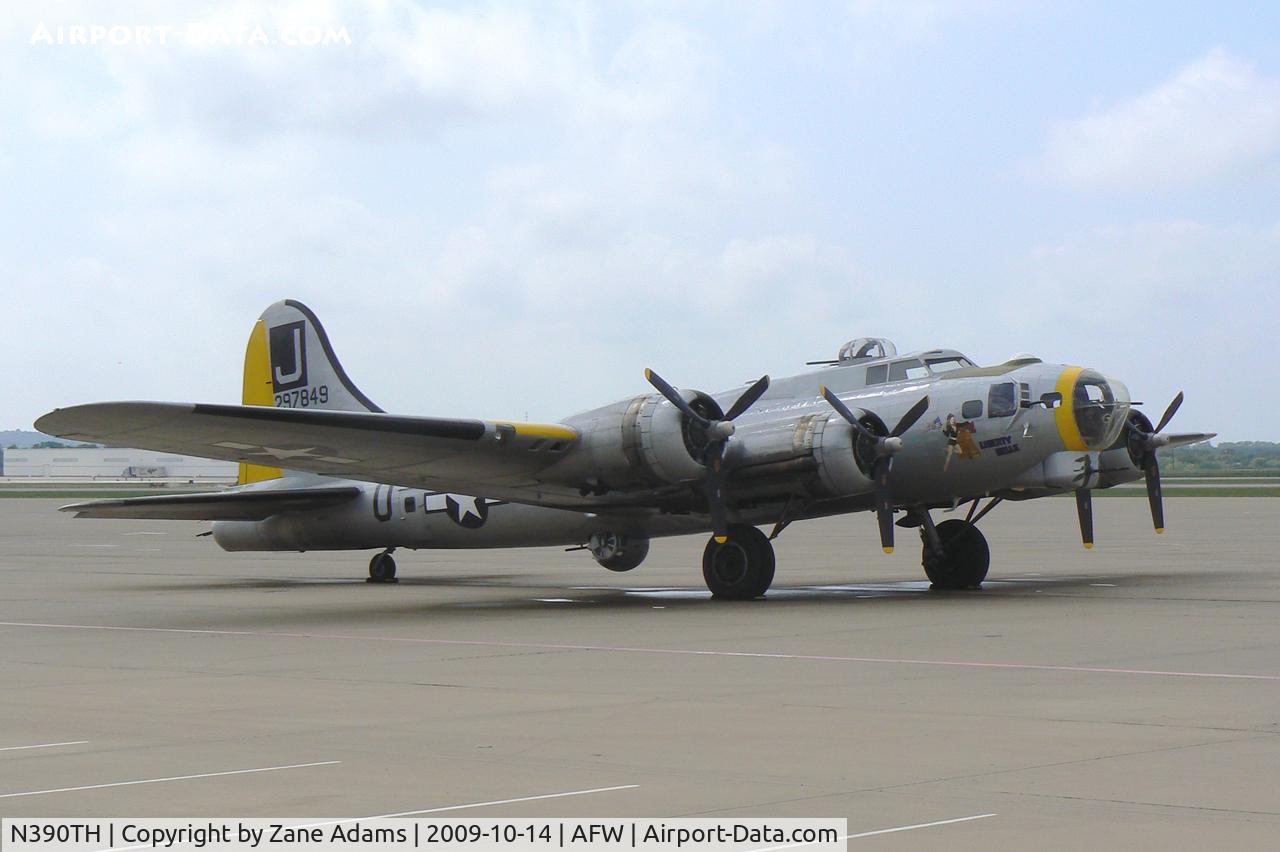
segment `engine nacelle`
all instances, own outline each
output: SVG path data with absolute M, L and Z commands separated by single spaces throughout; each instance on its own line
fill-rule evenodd
M 663 485 L 698 482 L 707 471 L 700 460 L 708 442 L 706 432 L 699 424 L 687 422 L 683 414 L 659 395 L 644 395 L 567 419 L 581 434 L 580 449 L 545 474 L 549 480 L 580 482 L 585 489 L 647 485 Z M 724 415 L 715 400 L 701 392 L 684 390 L 682 394 L 694 409 L 711 420 L 718 420 Z
M 626 572 L 638 567 L 646 557 L 649 551 L 649 542 L 647 538 L 629 536 L 606 531 L 593 533 L 589 540 L 588 547 L 598 564 L 611 571 L 618 572 Z
M 823 419 L 815 419 L 813 427 L 814 431 L 812 441 L 813 455 L 821 482 L 832 496 L 844 496 L 866 492 L 872 488 L 872 482 L 866 471 L 867 467 L 858 444 L 861 439 L 852 426 L 833 413 Z
M 730 446 L 735 467 L 730 474 L 729 492 L 741 500 L 786 500 L 800 494 L 819 499 L 850 496 L 867 492 L 872 488 L 862 442 L 851 426 L 834 412 L 805 415 L 796 421 L 775 423 L 740 431 Z

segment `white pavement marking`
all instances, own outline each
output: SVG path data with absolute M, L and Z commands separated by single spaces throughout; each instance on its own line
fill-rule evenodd
M 52 623 L 0 622 L 0 627 L 131 632 L 230 637 L 397 643 L 457 647 L 477 647 L 599 652 L 783 660 L 814 662 L 853 663 L 970 668 L 1001 670 L 1021 670 L 1136 675 L 1192 678 L 1280 682 L 1280 674 L 1225 673 L 1042 664 L 906 658 L 886 658 L 699 649 L 547 643 L 489 640 L 472 640 L 328 633 L 315 633 L 95 625 Z
M 216 777 L 247 774 L 340 764 L 340 760 L 309 763 L 227 771 L 160 778 L 127 781 L 51 789 L 0 794 L 0 799 L 96 789 Z
M 498 800 L 439 807 L 410 811 L 301 824 L 291 824 L 290 827 L 299 828 L 323 827 L 361 821 L 397 818 L 475 808 L 583 795 L 638 788 L 636 784 L 615 786 L 537 795 Z M 134 849 L 147 848 L 150 844 L 140 844 L 132 846 L 109 847 L 96 852 L 123 852 Z
M 0 752 L 35 749 L 84 744 L 90 741 L 69 741 L 67 742 L 62 742 L 6 747 L 0 747 Z
M 533 801 L 592 794 L 638 788 L 637 784 L 615 786 L 522 797 L 432 808 L 410 811 L 306 824 L 298 827 L 317 827 L 347 823 L 362 820 L 401 818 L 418 815 Z
M 998 816 L 994 813 L 982 814 L 959 818 L 904 826 L 846 835 L 843 839 L 855 839 L 893 833 L 978 820 Z
M 120 546 L 116 544 L 71 544 L 66 546 L 70 548 L 116 548 Z
M 137 531 L 133 532 L 122 533 L 123 536 L 163 536 L 168 534 L 164 532 L 154 531 Z
M 960 823 L 994 817 L 995 812 L 977 815 L 925 823 L 908 825 L 844 835 L 837 839 L 842 840 L 856 839 L 920 829 Z M 819 844 L 815 842 L 798 843 L 754 849 L 749 852 L 776 852 L 780 850 L 807 847 Z

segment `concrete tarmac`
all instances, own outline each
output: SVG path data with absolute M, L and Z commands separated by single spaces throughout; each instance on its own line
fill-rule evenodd
M 77 520 L 55 512 L 56 499 L 0 499 L 0 816 L 347 817 L 436 812 L 469 817 L 848 817 L 850 834 L 902 827 L 897 833 L 850 838 L 848 848 L 911 849 L 1275 848 L 1280 832 L 1280 500 L 1267 498 L 1168 499 L 1168 533 L 1153 535 L 1144 499 L 1095 502 L 1098 547 L 1086 553 L 1079 544 L 1072 500 L 1003 505 L 982 522 L 993 552 L 990 580 L 979 592 L 934 593 L 924 584 L 915 532 L 901 529 L 895 554 L 881 554 L 870 515 L 796 523 L 777 541 L 778 575 L 766 601 L 712 602 L 700 579 L 701 537 L 656 541 L 646 564 L 630 574 L 609 574 L 582 552 L 543 550 L 399 553 L 400 585 L 366 585 L 367 553 L 224 554 L 193 523 Z

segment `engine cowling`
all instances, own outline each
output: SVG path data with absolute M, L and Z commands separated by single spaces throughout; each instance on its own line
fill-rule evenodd
M 548 478 L 581 483 L 585 492 L 615 488 L 693 483 L 702 480 L 707 473 L 702 461 L 709 437 L 698 423 L 689 422 L 681 412 L 659 395 L 642 395 L 608 407 L 569 418 L 568 422 L 581 432 L 580 449 L 546 474 Z M 712 420 L 719 420 L 724 415 L 714 399 L 703 392 L 684 390 L 682 394 L 694 410 Z
M 740 432 L 734 458 L 737 466 L 730 476 L 730 491 L 736 498 L 747 500 L 786 500 L 798 494 L 820 499 L 850 496 L 870 491 L 868 450 L 850 425 L 834 414 L 809 414 L 793 421 Z

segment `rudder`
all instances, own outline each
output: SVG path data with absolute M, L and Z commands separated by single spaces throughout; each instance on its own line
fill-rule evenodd
M 250 405 L 347 411 L 383 411 L 356 387 L 340 364 L 321 322 L 310 309 L 296 300 L 283 300 L 268 307 L 255 324 L 246 347 L 242 397 L 243 404 Z M 284 474 L 280 468 L 241 462 L 238 483 L 243 484 L 277 478 Z

